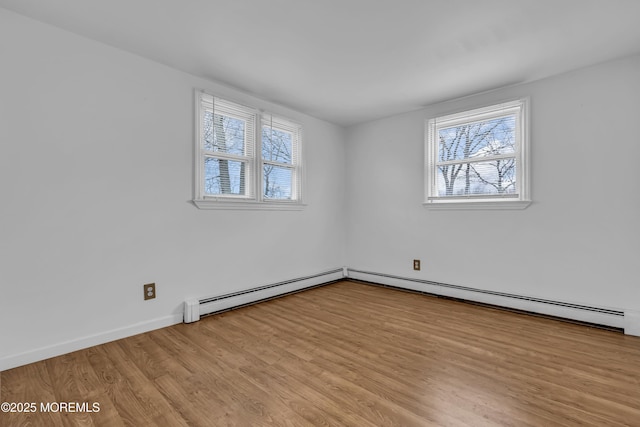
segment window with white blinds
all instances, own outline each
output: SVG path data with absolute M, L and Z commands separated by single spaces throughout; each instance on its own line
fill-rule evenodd
M 295 209 L 301 206 L 302 187 L 301 178 L 301 126 L 290 121 L 202 92 L 197 97 L 196 161 L 195 180 L 196 194 L 193 202 L 200 208 L 225 209 Z
M 200 119 L 201 125 L 200 148 L 203 165 L 203 196 L 246 198 L 253 198 L 254 190 L 252 183 L 252 178 L 254 171 L 255 139 L 255 131 L 256 113 L 250 109 L 231 102 L 203 94 L 201 102 Z
M 524 208 L 530 204 L 529 192 L 528 141 L 528 98 L 435 118 L 428 120 L 426 126 L 425 149 L 426 158 L 425 173 L 425 206 L 439 208 Z
M 300 166 L 300 149 L 301 127 L 284 119 L 269 115 L 262 118 L 261 161 L 263 177 L 262 184 L 262 193 L 264 198 L 268 200 L 296 200 L 300 198 L 301 183 L 299 170 Z

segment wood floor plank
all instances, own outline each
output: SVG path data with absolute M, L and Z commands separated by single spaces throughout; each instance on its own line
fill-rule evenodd
M 341 334 L 321 341 L 326 344 L 322 347 L 327 349 L 330 353 L 320 355 L 321 360 L 330 360 L 336 355 L 340 355 L 342 359 L 340 363 L 346 366 L 360 366 L 365 368 L 366 376 L 365 380 L 368 384 L 368 388 L 372 386 L 371 379 L 374 374 L 380 374 L 386 386 L 395 385 L 396 396 L 401 395 L 403 390 L 408 390 L 414 394 L 417 390 L 429 389 L 429 385 L 415 380 L 420 379 L 419 374 L 425 365 L 433 373 L 434 367 L 430 359 L 406 361 L 398 357 L 398 353 L 404 350 L 381 343 L 377 345 L 378 351 L 365 354 L 358 348 L 349 348 L 347 341 L 354 332 L 342 330 L 349 326 L 344 324 L 336 330 Z M 450 370 L 438 381 L 457 381 L 452 386 L 459 390 L 465 387 L 470 378 L 466 373 L 460 381 Z M 432 398 L 425 402 L 421 402 L 422 409 L 426 409 L 435 403 L 442 403 L 446 405 L 447 401 Z M 279 322 L 286 324 L 285 317 L 296 318 L 296 313 L 280 313 Z M 397 370 L 398 363 L 408 366 L 412 367 L 408 375 L 404 375 L 401 371 Z M 455 416 L 461 416 L 465 409 L 463 405 L 455 411 Z M 439 423 L 443 422 L 444 415 L 439 414 Z M 392 351 L 392 356 L 387 360 L 386 354 Z M 444 409 L 440 406 L 437 406 L 431 410 Z M 366 339 L 375 339 L 375 331 L 372 336 Z M 320 330 L 326 330 L 326 326 L 320 326 Z M 474 397 L 481 390 L 475 390 Z M 295 328 L 294 324 L 289 324 L 290 328 Z M 342 343 L 338 346 L 331 343 Z M 494 411 L 492 416 L 498 415 Z M 263 310 L 269 310 L 265 306 Z
M 94 402 L 87 402 L 89 396 L 81 391 L 78 382 L 78 377 L 76 369 L 77 365 L 75 356 L 73 353 L 66 355 L 49 359 L 44 362 L 50 375 L 52 388 L 55 394 L 55 402 L 74 402 L 91 404 Z M 64 426 L 73 426 L 79 424 L 85 426 L 94 426 L 90 412 L 75 413 L 70 417 L 68 413 L 61 413 L 62 422 Z
M 45 364 L 41 362 L 27 365 L 17 369 L 1 372 L 2 377 L 0 395 L 2 403 L 29 404 L 30 408 L 27 412 L 0 412 L 0 426 L 60 426 L 64 425 L 61 414 L 57 412 L 41 410 L 41 405 L 56 401 L 49 374 Z M 33 411 L 31 405 L 35 405 L 35 411 Z
M 269 425 L 300 426 L 631 426 L 640 425 L 640 338 L 588 327 L 354 282 L 345 281 L 202 319 L 195 324 L 183 324 L 143 334 L 0 373 L 0 401 L 15 402 L 100 402 L 100 412 L 0 413 L 0 426 L 181 426 L 265 426 Z

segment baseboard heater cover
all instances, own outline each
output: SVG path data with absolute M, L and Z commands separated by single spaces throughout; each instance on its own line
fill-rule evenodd
M 346 277 L 346 268 L 339 268 L 313 275 L 284 281 L 223 295 L 200 299 L 187 299 L 184 304 L 184 323 L 190 323 L 198 321 L 202 316 L 228 310 L 250 304 L 310 288 L 319 286 L 337 281 Z
M 348 269 L 348 277 L 357 280 L 361 280 L 372 283 L 406 289 L 423 293 L 443 296 L 499 306 L 590 323 L 603 325 L 627 330 L 628 326 L 628 318 L 625 322 L 625 312 L 620 310 L 590 306 L 519 295 L 455 285 L 420 279 L 410 278 L 374 272 L 352 269 Z

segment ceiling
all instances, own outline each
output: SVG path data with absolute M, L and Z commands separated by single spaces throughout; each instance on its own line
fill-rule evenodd
M 337 124 L 347 126 L 420 108 L 435 103 L 522 82 L 530 81 L 612 59 L 640 52 L 640 0 L 108 0 L 0 0 L 1 7 L 193 74 L 229 85 L 262 98 Z

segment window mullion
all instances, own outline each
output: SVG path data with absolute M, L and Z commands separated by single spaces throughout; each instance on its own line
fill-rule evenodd
M 226 160 L 231 160 L 245 162 L 249 162 L 252 156 L 244 156 L 221 152 L 203 150 L 203 158 L 216 158 Z
M 486 162 L 498 160 L 509 159 L 517 159 L 517 153 L 509 153 L 509 154 L 481 157 L 476 157 L 463 159 L 459 159 L 444 161 L 438 161 L 434 164 L 437 166 L 445 166 L 459 164 Z
M 279 167 L 286 168 L 293 170 L 297 169 L 295 164 L 285 163 L 284 163 L 268 160 L 263 160 L 262 163 Z
M 264 112 L 262 111 L 256 116 L 255 131 L 255 150 L 254 167 L 256 168 L 254 180 L 256 192 L 255 195 L 257 201 L 262 202 L 264 201 L 263 181 L 264 177 L 262 151 L 263 153 L 262 140 L 262 126 Z

